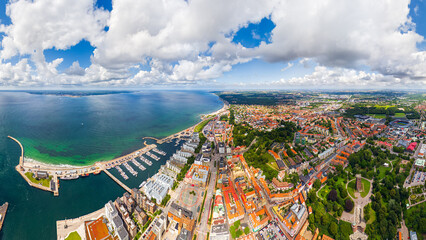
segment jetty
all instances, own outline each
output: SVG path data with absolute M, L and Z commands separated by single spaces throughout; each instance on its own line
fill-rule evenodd
M 25 173 L 28 172 L 25 168 L 24 155 L 24 148 L 22 144 L 15 138 L 11 136 L 7 136 L 9 138 L 16 142 L 20 146 L 21 150 L 21 157 L 20 155 L 19 163 L 15 168 L 28 184 L 33 187 L 46 191 L 54 192 L 54 196 L 59 196 L 58 188 L 59 186 L 58 181 L 56 177 L 52 177 L 50 181 L 49 186 L 42 185 L 41 183 L 37 183 L 31 180 Z M 29 173 L 33 174 L 30 170 Z M 39 170 L 34 170 L 37 171 Z
M 127 192 L 132 193 L 131 189 L 126 185 L 123 183 L 107 170 L 105 169 L 102 170 L 113 180 L 120 186 L 127 191 Z
M 123 164 L 128 171 L 134 176 L 137 176 L 138 173 L 126 162 L 123 163 Z
M 160 159 L 158 156 L 150 152 L 147 152 L 146 155 L 151 158 L 155 160 L 155 161 L 159 161 Z
M 142 161 L 149 166 L 153 165 L 152 164 L 152 162 L 144 157 L 142 156 L 140 156 L 141 161 Z
M 143 165 L 136 161 L 136 159 L 133 159 L 130 161 L 142 171 L 146 170 L 146 169 Z
M 166 155 L 166 152 L 163 151 L 158 149 L 159 148 L 154 148 L 151 150 L 158 154 L 164 156 Z
M 21 155 L 19 160 L 19 164 L 15 168 L 28 184 L 33 187 L 46 191 L 52 192 L 55 196 L 59 196 L 59 179 L 65 179 L 69 180 L 76 179 L 81 176 L 87 176 L 92 173 L 95 175 L 104 170 L 116 167 L 146 153 L 157 146 L 154 144 L 149 145 L 147 144 L 142 148 L 123 156 L 107 161 L 97 162 L 89 166 L 69 166 L 46 164 L 41 162 L 25 161 L 24 152 L 24 146 L 15 138 L 11 136 L 7 137 L 19 144 L 21 151 Z
M 1 231 L 4 221 L 7 211 L 8 207 L 8 202 L 4 203 L 1 207 L 0 205 L 0 231 Z
M 11 136 L 9 136 L 7 137 L 13 140 L 17 143 L 18 143 L 21 149 L 21 154 L 19 162 L 19 166 L 23 166 L 24 162 L 24 149 L 22 144 L 18 140 Z

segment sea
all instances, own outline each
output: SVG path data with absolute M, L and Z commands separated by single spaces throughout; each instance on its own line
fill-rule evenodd
M 131 152 L 144 146 L 144 140 L 149 144 L 155 142 L 144 137 L 162 138 L 183 130 L 199 122 L 201 115 L 216 111 L 223 107 L 223 102 L 215 95 L 209 92 L 201 91 L 125 91 L 121 92 L 111 91 L 68 91 L 64 92 L 52 91 L 22 92 L 18 91 L 2 91 L 0 95 L 0 203 L 9 202 L 9 208 L 0 235 L 0 239 L 56 239 L 56 221 L 75 218 L 95 211 L 103 207 L 107 202 L 123 195 L 124 190 L 113 181 L 104 173 L 74 180 L 60 180 L 59 197 L 54 197 L 52 193 L 30 187 L 21 177 L 15 169 L 19 161 L 20 149 L 17 143 L 6 137 L 10 135 L 22 142 L 26 158 L 50 164 L 62 164 L 84 166 L 99 161 L 105 161 Z M 168 154 L 157 161 L 151 159 L 153 166 L 142 163 L 148 170 L 142 171 L 130 163 L 138 173 L 137 178 L 130 174 L 122 165 L 122 169 L 129 175 L 129 180 L 123 180 L 115 168 L 109 171 L 131 188 L 136 187 L 145 180 L 157 173 L 159 169 L 182 144 L 174 141 L 157 146 Z

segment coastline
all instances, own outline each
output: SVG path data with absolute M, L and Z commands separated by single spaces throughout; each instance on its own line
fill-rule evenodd
M 132 154 L 134 151 L 127 154 L 113 158 L 113 159 L 102 161 L 96 161 L 92 164 L 88 165 L 82 165 L 62 164 L 58 164 L 48 163 L 28 157 L 24 157 L 24 162 L 32 164 L 34 168 L 34 166 L 40 166 L 40 168 L 55 169 L 59 168 L 64 170 L 71 169 L 82 169 L 89 168 L 98 164 L 106 163 Z M 199 124 L 205 120 L 204 116 L 216 115 L 222 112 L 227 110 L 229 107 L 223 100 L 219 98 L 223 104 L 222 108 L 213 112 L 205 114 L 199 114 L 200 120 L 195 124 L 178 132 L 172 134 L 163 138 L 158 139 L 154 137 L 142 137 L 144 138 L 157 139 L 157 141 L 164 142 L 169 139 L 176 138 L 173 136 L 179 135 L 192 130 Z M 139 150 L 135 150 L 138 151 L 141 149 L 137 149 Z

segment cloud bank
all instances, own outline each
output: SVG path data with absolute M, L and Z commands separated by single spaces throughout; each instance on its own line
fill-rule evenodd
M 335 0 L 322 1 L 310 0 L 293 1 L 287 0 L 235 0 L 231 1 L 221 0 L 166 0 L 160 1 L 138 0 L 113 0 L 112 11 L 96 8 L 93 0 L 32 0 L 13 0 L 6 5 L 6 13 L 11 19 L 11 25 L 0 25 L 0 31 L 3 35 L 0 48 L 0 86 L 59 86 L 68 85 L 91 86 L 126 86 L 173 85 L 209 82 L 221 77 L 226 72 L 232 71 L 234 65 L 260 59 L 269 62 L 282 62 L 285 72 L 292 71 L 292 61 L 299 59 L 309 59 L 317 64 L 312 74 L 288 79 L 278 79 L 270 85 L 348 86 L 355 84 L 363 86 L 391 86 L 410 84 L 421 87 L 426 85 L 426 53 L 415 46 L 424 41 L 424 37 L 416 33 L 415 25 L 409 17 L 409 0 L 394 1 L 378 0 L 343 1 Z M 59 58 L 50 62 L 46 61 L 43 51 L 49 49 L 66 50 L 83 40 L 89 41 L 94 48 L 90 67 L 82 68 L 77 61 L 64 71 L 58 71 L 58 65 L 64 60 Z M 248 48 L 232 41 L 236 33 L 250 23 L 258 23 L 266 17 L 275 24 L 268 42 L 262 42 L 258 47 Z

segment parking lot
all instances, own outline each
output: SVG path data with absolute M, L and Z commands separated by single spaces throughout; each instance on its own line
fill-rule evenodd
M 407 183 L 409 187 L 415 186 L 422 185 L 425 183 L 426 176 L 426 172 L 417 171 L 417 169 L 413 174 L 412 178 L 405 183 Z
M 258 233 L 257 238 L 263 240 L 270 240 L 274 239 L 283 240 L 287 240 L 286 236 L 285 235 L 278 226 L 276 222 L 271 222 L 265 227 L 261 229 Z

